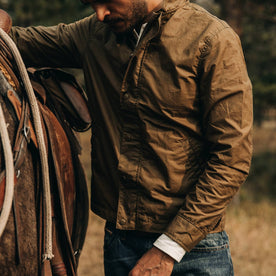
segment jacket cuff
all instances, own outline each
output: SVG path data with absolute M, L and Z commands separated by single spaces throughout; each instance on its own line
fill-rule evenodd
M 171 257 L 176 261 L 179 263 L 185 254 L 186 253 L 184 249 L 181 246 L 166 235 L 164 234 L 163 234 L 152 244 L 156 247 Z
M 198 228 L 191 222 L 186 218 L 182 216 L 178 215 L 177 215 L 170 224 L 167 229 L 164 233 L 165 234 L 169 237 L 176 242 L 187 251 L 190 252 L 201 240 L 205 238 L 206 234 Z

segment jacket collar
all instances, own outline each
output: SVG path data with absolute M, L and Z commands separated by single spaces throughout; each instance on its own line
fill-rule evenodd
M 163 2 L 160 8 L 154 11 L 150 14 L 148 16 L 146 19 L 147 24 L 148 23 L 156 21 L 155 25 L 150 31 L 147 35 L 145 35 L 147 41 L 152 38 L 159 33 L 161 25 L 165 23 L 172 15 L 174 11 L 180 7 L 182 7 L 189 3 L 189 0 L 163 0 Z M 118 35 L 116 35 L 117 44 L 118 43 L 122 44 L 124 40 L 125 41 L 126 41 L 128 36 L 129 36 L 129 32 L 128 34 Z
M 160 8 L 158 8 L 154 11 L 147 17 L 146 22 L 152 22 L 156 21 L 155 27 L 152 28 L 148 35 L 145 35 L 146 39 L 147 40 L 153 37 L 159 33 L 161 26 L 162 25 L 167 22 L 172 15 L 177 9 L 186 5 L 189 3 L 189 0 L 163 0 L 163 2 L 160 6 Z
M 178 8 L 183 6 L 189 3 L 189 0 L 163 0 L 163 9 L 162 7 L 163 12 L 168 13 L 173 11 Z

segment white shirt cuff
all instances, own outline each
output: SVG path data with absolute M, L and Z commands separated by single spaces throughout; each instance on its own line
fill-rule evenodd
M 175 261 L 180 262 L 186 252 L 181 246 L 166 235 L 164 234 L 162 234 L 154 243 L 153 245 L 171 257 L 175 260 Z

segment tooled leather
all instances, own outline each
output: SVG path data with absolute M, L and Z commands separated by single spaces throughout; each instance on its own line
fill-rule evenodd
M 20 95 L 21 93 L 21 88 L 18 77 L 16 75 L 14 72 L 15 68 L 16 68 L 13 57 L 10 50 L 9 49 L 2 39 L 0 39 L 0 69 L 9 83 L 16 92 Z

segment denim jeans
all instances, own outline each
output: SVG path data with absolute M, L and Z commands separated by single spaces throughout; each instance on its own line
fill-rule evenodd
M 229 247 L 228 237 L 225 231 L 218 233 L 210 234 L 197 245 L 192 251 L 185 254 L 180 263 L 175 263 L 171 276 L 190 276 L 194 275 L 215 276 L 227 276 L 234 275 L 232 262 Z M 146 234 L 136 231 L 127 231 L 117 230 L 114 226 L 107 223 L 105 230 L 104 245 L 104 267 L 106 276 L 127 276 L 130 270 L 134 267 L 136 263 L 142 256 L 146 252 L 152 247 L 154 242 L 159 236 L 159 234 Z

